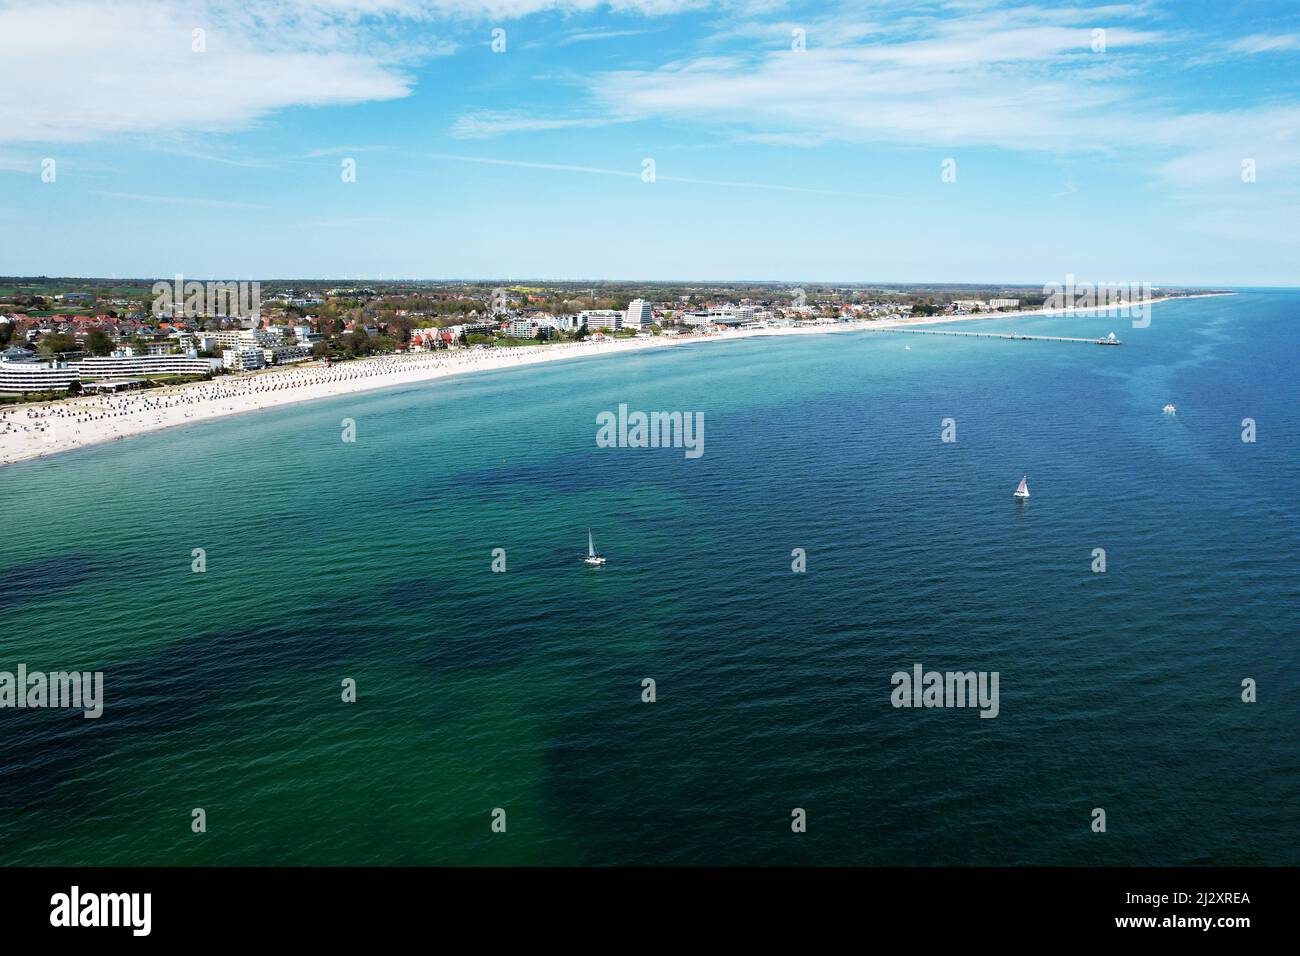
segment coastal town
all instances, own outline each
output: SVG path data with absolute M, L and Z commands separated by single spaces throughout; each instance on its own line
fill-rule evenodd
M 70 291 L 27 294 L 0 289 L 0 422 L 0 466 L 180 425 L 305 401 L 422 382 L 459 374 L 708 342 L 863 331 L 924 333 L 918 326 L 1089 310 L 1090 302 L 1072 306 L 1026 288 L 1021 295 L 968 298 L 970 289 L 904 291 L 752 288 L 674 289 L 555 289 L 491 285 L 468 288 L 339 286 L 278 288 L 263 298 L 259 283 L 181 282 L 155 282 L 142 297 Z M 1120 344 L 1114 332 L 1093 339 L 935 330 L 931 334 Z M 1137 304 L 1142 310 L 1166 298 L 1217 293 L 1163 288 Z
M 905 288 L 672 288 L 603 286 L 592 288 L 403 283 L 368 285 L 271 285 L 265 296 L 260 283 L 184 283 L 178 278 L 174 296 L 170 283 L 104 283 L 99 289 L 80 279 L 61 287 L 57 281 L 0 279 L 0 403 L 43 402 L 90 393 L 113 393 L 207 380 L 286 366 L 330 366 L 363 358 L 470 349 L 502 349 L 612 340 L 722 336 L 732 333 L 1007 314 L 1043 307 L 1045 295 L 1036 289 Z

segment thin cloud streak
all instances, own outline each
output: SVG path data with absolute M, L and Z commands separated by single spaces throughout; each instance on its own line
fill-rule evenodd
M 106 191 L 95 191 L 96 195 L 129 201 L 158 204 L 237 209 L 264 209 L 269 207 L 257 204 L 191 197 L 176 197 Z
M 605 126 L 629 121 L 615 117 L 602 117 L 548 118 L 510 112 L 494 111 L 486 111 L 463 116 L 457 119 L 449 131 L 451 137 L 457 139 L 485 139 L 518 132 L 538 132 L 562 129 Z
M 429 159 L 487 165 L 641 179 L 642 172 L 568 164 L 561 164 L 437 153 L 416 154 Z M 765 190 L 860 198 L 886 198 L 881 195 L 783 184 L 709 179 L 656 174 L 651 186 L 654 182 L 666 182 L 727 188 Z
M 364 145 L 360 146 L 338 146 L 316 149 L 303 154 L 303 159 L 313 159 L 331 156 L 345 156 L 357 153 L 380 152 L 391 148 L 386 145 Z
M 593 31 L 571 34 L 558 42 L 558 46 L 566 46 L 581 43 L 632 37 L 644 35 L 659 31 L 643 30 L 610 30 L 608 31 Z
M 283 168 L 282 163 L 270 161 L 234 159 L 204 152 L 172 148 L 160 150 L 167 154 L 187 158 L 197 159 L 203 161 L 243 168 L 258 169 L 276 169 Z

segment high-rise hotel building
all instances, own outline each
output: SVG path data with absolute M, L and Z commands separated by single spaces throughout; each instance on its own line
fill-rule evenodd
M 624 326 L 638 329 L 653 324 L 653 311 L 650 303 L 642 299 L 636 299 L 631 302 L 626 311 L 624 319 Z

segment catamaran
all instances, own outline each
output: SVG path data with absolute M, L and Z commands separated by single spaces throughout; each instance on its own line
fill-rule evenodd
M 589 565 L 603 565 L 606 561 L 605 557 L 598 554 L 595 550 L 591 529 L 589 527 L 588 532 L 589 545 L 587 557 L 585 559 L 585 563 Z
M 1014 497 L 1022 499 L 1026 499 L 1030 497 L 1029 491 L 1027 485 L 1027 475 L 1021 478 L 1021 480 L 1018 487 L 1014 493 Z

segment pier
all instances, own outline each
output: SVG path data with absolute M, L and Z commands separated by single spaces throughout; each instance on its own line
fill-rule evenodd
M 1111 332 L 1106 338 L 1088 338 L 1006 333 L 906 328 L 891 327 L 886 328 L 867 329 L 867 331 L 883 333 L 921 334 L 977 337 L 1016 340 L 1049 341 L 1114 346 L 1122 344 Z

